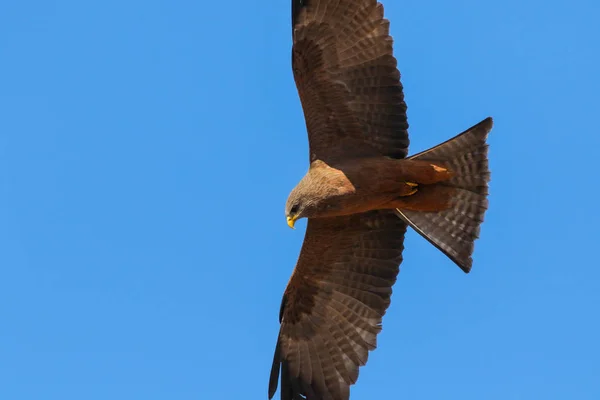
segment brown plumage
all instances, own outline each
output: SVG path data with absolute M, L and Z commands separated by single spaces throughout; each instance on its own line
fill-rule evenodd
M 293 41 L 292 60 L 294 75 L 305 116 L 310 148 L 310 170 L 289 195 L 285 213 L 291 226 L 298 218 L 309 218 L 305 240 L 296 266 L 284 294 L 280 312 L 280 327 L 269 385 L 269 398 L 273 397 L 281 377 L 281 400 L 348 400 L 350 387 L 358 379 L 358 368 L 366 363 L 369 351 L 373 350 L 401 263 L 405 230 L 408 224 L 467 272 L 471 270 L 473 247 L 487 206 L 488 168 L 486 139 L 493 122 L 488 118 L 447 142 L 408 158 L 408 127 L 400 77 L 393 54 L 388 21 L 383 18 L 383 6 L 375 0 L 292 0 Z

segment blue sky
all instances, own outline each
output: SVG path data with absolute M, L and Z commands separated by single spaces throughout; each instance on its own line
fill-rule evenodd
M 278 305 L 302 243 L 305 221 L 294 232 L 287 227 L 283 213 L 286 196 L 307 168 L 307 143 L 304 122 L 290 67 L 290 0 L 268 2 L 130 1 L 24 1 L 0 3 L 0 398 L 57 400 L 154 399 L 266 399 L 267 380 L 278 328 Z M 379 342 L 352 393 L 352 399 L 600 399 L 599 242 L 597 205 L 600 191 L 598 172 L 600 67 L 598 18 L 600 6 L 597 1 L 385 1 L 386 5 L 408 106 L 412 153 L 427 149 L 491 115 L 496 123 L 489 141 L 492 173 L 490 205 L 475 252 L 473 273 L 466 275 L 413 231 L 407 235 L 405 257 Z

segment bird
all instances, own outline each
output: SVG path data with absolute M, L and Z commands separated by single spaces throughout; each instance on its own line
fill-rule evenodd
M 280 384 L 280 400 L 349 400 L 351 386 L 357 382 L 360 367 L 366 364 L 370 351 L 374 351 L 403 257 L 404 237 L 409 226 L 443 253 L 467 274 L 472 268 L 472 256 L 488 204 L 489 171 L 487 138 L 493 124 L 492 118 L 488 117 L 456 136 L 427 150 L 408 157 L 408 125 L 403 90 L 383 5 L 375 0 L 292 0 L 292 69 L 305 120 L 309 144 L 309 164 L 307 172 L 290 193 L 285 206 L 286 223 L 292 228 L 299 219 L 307 218 L 306 232 L 299 256 L 282 298 L 279 315 L 280 324 L 269 381 L 268 396 L 272 400 Z

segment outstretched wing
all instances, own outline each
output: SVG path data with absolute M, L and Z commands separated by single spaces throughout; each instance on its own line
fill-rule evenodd
M 389 21 L 384 18 L 383 6 L 375 0 L 292 0 L 293 47 L 292 62 L 294 76 L 305 117 L 310 145 L 310 160 L 319 159 L 332 161 L 349 157 L 371 155 L 384 155 L 396 158 L 404 158 L 407 154 L 409 142 L 407 130 L 406 106 L 396 60 L 393 55 L 393 41 L 389 34 Z
M 304 243 L 295 269 L 285 291 L 280 312 L 280 329 L 269 384 L 269 399 L 276 391 L 281 369 L 281 400 L 298 400 L 302 394 L 307 400 L 349 400 L 349 387 L 358 380 L 358 368 L 366 363 L 369 351 L 375 349 L 377 335 L 381 329 L 382 318 L 390 303 L 390 298 L 402 259 L 403 241 L 407 225 L 391 211 L 375 211 L 337 218 L 309 219 Z

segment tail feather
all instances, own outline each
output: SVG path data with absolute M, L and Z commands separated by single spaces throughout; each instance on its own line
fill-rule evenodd
M 426 212 L 397 209 L 397 214 L 410 225 L 421 235 L 455 262 L 467 274 L 472 268 L 472 255 L 474 248 L 474 242 L 479 236 L 480 225 L 483 221 L 485 212 L 488 206 L 487 196 L 490 177 L 487 154 L 488 146 L 486 142 L 487 138 L 493 124 L 492 118 L 488 118 L 453 138 L 431 149 L 415 155 L 409 158 L 431 161 L 449 168 L 454 174 L 453 178 L 441 184 L 455 188 L 455 194 L 452 198 L 448 209 L 436 212 Z

